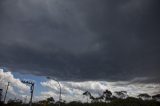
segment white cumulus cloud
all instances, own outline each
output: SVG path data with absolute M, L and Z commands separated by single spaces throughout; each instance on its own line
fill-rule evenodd
M 30 87 L 22 83 L 20 79 L 14 77 L 12 73 L 10 72 L 6 72 L 2 69 L 0 69 L 0 88 L 3 89 L 4 92 L 6 89 L 6 87 L 9 81 L 8 95 L 9 95 L 7 99 L 11 99 L 9 97 L 19 98 L 21 95 L 18 95 L 30 90 L 29 88 Z

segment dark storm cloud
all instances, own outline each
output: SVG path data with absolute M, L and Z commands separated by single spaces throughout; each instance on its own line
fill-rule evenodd
M 114 2 L 116 1 L 102 0 L 101 1 L 95 0 L 80 1 L 70 0 L 26 0 L 1 0 L 0 3 L 0 63 L 2 67 L 8 67 L 15 71 L 55 77 L 65 80 L 127 80 L 139 77 L 146 77 L 155 81 L 155 80 L 159 82 L 160 68 L 160 38 L 159 33 L 160 35 L 159 27 L 160 29 L 159 0 L 150 1 L 152 0 L 125 0 Z

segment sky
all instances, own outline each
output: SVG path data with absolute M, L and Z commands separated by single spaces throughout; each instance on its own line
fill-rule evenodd
M 8 75 L 17 83 L 17 88 L 11 87 L 12 91 L 12 95 L 16 95 L 19 90 L 23 92 L 29 88 L 19 81 L 23 78 L 36 81 L 37 86 L 35 93 L 35 99 L 41 99 L 52 94 L 56 99 L 58 96 L 58 91 L 55 81 L 46 79 L 47 75 L 53 79 L 55 78 L 60 81 L 63 86 L 64 91 L 63 98 L 70 99 L 71 100 L 75 98 L 82 100 L 80 96 L 83 91 L 90 90 L 93 94 L 97 95 L 105 89 L 109 89 L 112 91 L 124 89 L 130 92 L 135 92 L 134 94 L 147 91 L 151 94 L 160 93 L 158 88 L 160 81 L 160 36 L 160 15 L 159 0 L 123 0 L 119 1 L 107 0 L 87 0 L 83 1 L 77 0 L 0 0 L 0 58 L 1 76 Z M 6 81 L 13 81 L 7 77 L 3 84 L 6 85 Z M 125 88 L 121 86 L 125 84 Z M 142 88 L 140 89 L 135 91 L 138 88 Z

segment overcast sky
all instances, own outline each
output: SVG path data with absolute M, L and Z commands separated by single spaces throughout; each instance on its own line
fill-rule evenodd
M 147 84 L 160 83 L 160 14 L 159 0 L 122 0 L 118 1 L 108 0 L 0 0 L 0 68 L 5 70 L 27 75 L 27 74 L 39 76 L 49 76 L 52 78 L 56 78 L 63 82 L 70 83 L 76 82 L 73 84 L 89 81 L 105 81 L 117 82 L 121 81 L 126 82 L 131 82 L 135 81 L 140 83 Z M 49 87 L 48 82 L 38 81 L 42 86 Z M 66 85 L 67 88 L 70 85 Z

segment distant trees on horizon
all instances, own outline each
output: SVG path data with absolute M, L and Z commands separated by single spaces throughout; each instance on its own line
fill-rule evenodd
M 98 97 L 94 97 L 89 91 L 86 91 L 82 94 L 85 96 L 89 97 L 91 100 L 91 102 L 100 102 L 105 101 L 105 102 L 114 100 L 115 99 L 125 99 L 129 97 L 129 94 L 128 96 L 127 91 L 115 91 L 114 93 L 116 95 L 113 95 L 113 94 L 111 91 L 107 90 L 105 90 L 102 95 Z M 160 101 L 160 94 L 158 94 L 151 96 L 149 94 L 145 93 L 140 93 L 142 94 L 137 95 L 137 98 L 143 100 L 153 100 Z M 87 102 L 88 104 L 88 99 Z
M 127 91 L 116 91 L 112 93 L 110 90 L 106 89 L 102 94 L 96 97 L 91 94 L 91 92 L 87 91 L 85 91 L 82 95 L 86 96 L 87 98 L 87 105 L 88 104 L 90 104 L 90 105 L 99 103 L 102 104 L 102 103 L 105 104 L 114 104 L 114 105 L 108 105 L 110 106 L 115 106 L 115 104 L 121 103 L 125 103 L 127 104 L 127 103 L 132 104 L 135 102 L 137 102 L 137 104 L 141 103 L 142 102 L 145 104 L 149 102 L 150 103 L 152 104 L 157 103 L 155 104 L 159 103 L 160 104 L 160 94 L 152 95 L 152 96 L 146 93 L 142 93 L 138 95 L 136 96 L 138 97 L 130 97 L 127 93 Z M 44 100 L 41 100 L 34 103 L 35 106 L 53 106 L 51 105 L 55 106 L 60 103 L 67 106 L 75 106 L 82 105 L 86 104 L 86 103 L 82 103 L 81 101 L 72 101 L 68 103 L 67 103 L 64 101 L 55 101 L 53 97 L 50 97 Z M 6 105 L 7 106 L 22 106 L 26 105 L 23 101 L 19 99 L 15 99 L 15 100 L 10 99 Z M 89 103 L 88 100 L 89 98 L 91 102 Z M 160 105 L 153 105 L 153 106 L 159 106 L 160 106 Z M 151 104 L 147 106 L 152 106 Z M 140 106 L 138 105 L 133 105 L 136 106 Z M 98 105 L 93 105 L 96 106 Z M 144 106 L 146 105 L 141 105 Z M 2 106 L 1 104 L 0 106 Z M 105 105 L 107 106 L 109 106 L 107 105 Z M 124 104 L 123 106 L 125 106 Z M 128 106 L 130 105 L 128 105 L 126 105 Z M 2 102 L 1 103 L 2 105 Z

